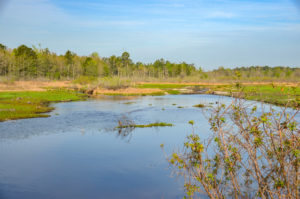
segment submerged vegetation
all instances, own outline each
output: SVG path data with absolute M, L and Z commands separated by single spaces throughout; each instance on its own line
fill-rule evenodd
M 53 107 L 49 107 L 50 102 L 63 102 L 81 100 L 85 98 L 85 95 L 73 92 L 74 91 L 60 90 L 49 90 L 47 91 L 15 92 L 0 92 L 0 121 L 26 118 L 43 117 L 47 117 L 50 115 L 42 114 L 40 113 L 45 113 L 53 110 Z
M 196 104 L 198 105 L 194 105 L 193 107 L 200 108 L 202 108 L 206 106 L 203 104 Z
M 142 124 L 126 124 L 124 125 L 122 124 L 116 127 L 117 128 L 121 129 L 124 128 L 144 128 L 159 127 L 169 127 L 173 126 L 173 124 L 161 122 L 156 122 L 158 123 Z

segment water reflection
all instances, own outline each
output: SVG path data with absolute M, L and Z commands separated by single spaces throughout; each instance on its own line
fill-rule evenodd
M 175 149 L 182 146 L 183 141 L 192 130 L 187 121 L 194 120 L 196 132 L 204 139 L 209 136 L 209 126 L 201 110 L 192 106 L 200 103 L 205 104 L 214 103 L 219 100 L 228 104 L 231 100 L 230 98 L 207 95 L 177 95 L 179 96 L 137 97 L 102 97 L 98 99 L 81 102 L 75 102 L 55 104 L 55 109 L 49 118 L 40 118 L 12 121 L 0 123 L 0 199 L 23 198 L 70 198 L 74 199 L 79 198 L 183 198 L 182 180 L 170 177 L 169 167 L 159 145 L 164 143 L 166 153 L 170 153 Z M 158 122 L 173 123 L 175 127 L 157 128 L 114 129 L 124 115 L 137 124 L 146 124 Z M 179 110 L 177 106 L 187 107 Z

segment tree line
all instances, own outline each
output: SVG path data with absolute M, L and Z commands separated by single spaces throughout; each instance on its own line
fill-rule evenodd
M 75 79 L 81 76 L 104 77 L 109 77 L 116 76 L 122 78 L 133 78 L 137 77 L 141 79 L 154 78 L 162 79 L 177 78 L 187 78 L 192 77 L 197 80 L 230 80 L 238 74 L 241 77 L 246 79 L 257 78 L 264 79 L 264 78 L 296 80 L 300 77 L 300 68 L 259 66 L 243 67 L 232 69 L 226 69 L 223 67 L 210 71 L 204 72 L 201 67 L 196 68 L 194 64 L 189 64 L 185 62 L 178 63 L 174 63 L 163 59 L 159 59 L 152 63 L 133 62 L 128 52 L 125 52 L 120 56 L 101 57 L 95 52 L 88 56 L 80 56 L 68 49 L 65 54 L 59 55 L 51 51 L 47 48 L 38 48 L 34 46 L 30 47 L 22 45 L 14 49 L 10 49 L 0 43 L 0 76 L 8 77 L 12 77 L 16 79 L 30 79 L 43 78 L 53 80 L 70 80 Z

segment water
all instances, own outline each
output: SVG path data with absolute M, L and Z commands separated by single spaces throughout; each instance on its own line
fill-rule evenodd
M 228 104 L 232 100 L 227 97 L 221 97 L 209 95 L 167 95 L 169 96 L 141 97 L 108 97 L 80 102 L 63 103 L 55 104 L 55 109 L 49 118 L 40 118 L 11 121 L 0 123 L 0 199 L 65 198 L 152 198 L 182 198 L 184 194 L 182 179 L 173 174 L 159 145 L 164 143 L 166 153 L 170 155 L 172 151 L 180 149 L 186 136 L 191 133 L 192 129 L 188 123 L 189 119 L 195 121 L 196 131 L 203 138 L 209 137 L 209 126 L 203 114 L 202 109 L 191 107 L 200 103 L 209 104 L 220 100 Z M 167 127 L 136 129 L 131 132 L 119 132 L 113 128 L 118 125 L 118 120 L 125 116 L 138 124 L 146 124 L 156 122 L 165 122 L 174 124 L 174 127 Z M 186 107 L 180 109 L 176 106 Z

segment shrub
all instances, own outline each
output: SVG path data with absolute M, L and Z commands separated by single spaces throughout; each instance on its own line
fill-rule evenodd
M 2 77 L 4 78 L 0 78 L 0 83 L 2 83 L 8 85 L 13 85 L 15 82 L 15 78 L 13 77 Z
M 103 88 L 108 89 L 116 90 L 119 89 L 127 88 L 132 85 L 130 80 L 126 80 L 115 77 L 113 78 L 104 77 L 106 78 L 103 78 L 99 80 L 99 84 L 98 85 Z
M 284 107 L 280 113 L 271 108 L 267 113 L 262 107 L 261 113 L 256 106 L 249 107 L 244 104 L 243 100 L 237 99 L 228 106 L 218 103 L 216 107 L 211 110 L 211 115 L 209 121 L 211 127 L 212 135 L 208 140 L 202 141 L 198 135 L 194 133 L 189 136 L 184 144 L 184 150 L 179 153 L 174 153 L 167 159 L 178 171 L 186 177 L 185 189 L 189 198 L 193 197 L 196 192 L 205 192 L 211 198 L 299 198 L 299 192 L 300 140 L 299 134 L 300 132 L 298 123 L 294 120 L 299 110 L 295 111 Z M 195 123 L 190 122 L 191 126 Z
M 91 84 L 96 82 L 97 80 L 97 78 L 92 76 L 81 76 L 79 77 L 73 81 L 73 83 L 83 85 Z

